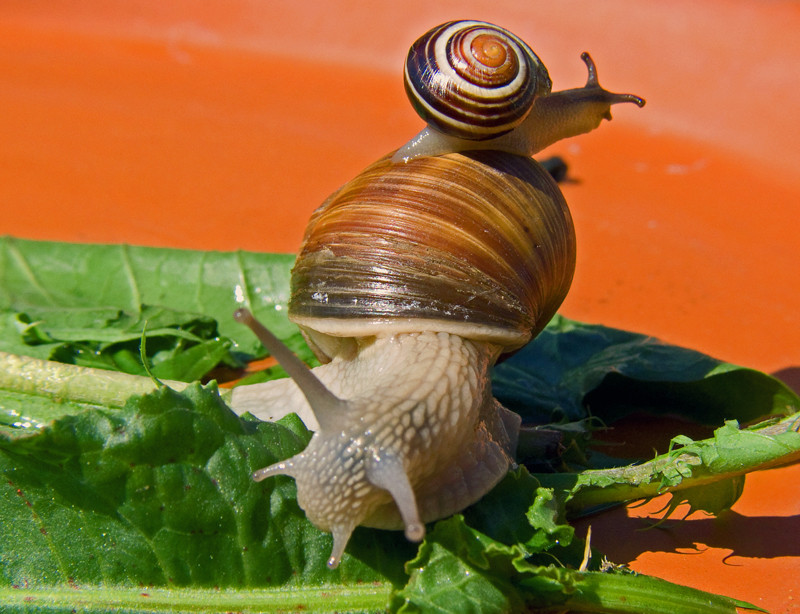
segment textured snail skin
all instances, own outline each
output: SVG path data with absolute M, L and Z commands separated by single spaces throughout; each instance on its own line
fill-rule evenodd
M 282 474 L 296 478 L 299 504 L 316 527 L 333 533 L 334 545 L 328 565 L 336 567 L 351 533 L 357 525 L 386 529 L 405 529 L 408 538 L 418 542 L 424 535 L 423 523 L 453 514 L 479 499 L 506 474 L 515 447 L 520 417 L 500 407 L 492 398 L 488 372 L 500 348 L 490 344 L 474 342 L 446 333 L 422 332 L 365 340 L 353 359 L 337 358 L 313 371 L 331 392 L 345 399 L 346 406 L 333 410 L 317 406 L 314 411 L 318 424 L 309 446 L 299 455 L 255 473 L 256 480 Z M 251 410 L 267 418 L 286 409 L 308 414 L 309 405 L 293 380 L 283 380 L 242 388 L 245 394 L 234 401 L 237 411 Z M 258 388 L 269 388 L 267 396 Z

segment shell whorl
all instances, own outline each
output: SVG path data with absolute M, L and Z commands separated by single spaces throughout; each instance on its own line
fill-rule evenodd
M 438 130 L 448 135 L 477 140 L 492 138 L 510 131 L 522 122 L 531 109 L 535 98 L 550 91 L 551 82 L 545 67 L 526 43 L 505 29 L 488 23 L 476 21 L 453 21 L 434 28 L 418 39 L 410 48 L 405 65 L 405 88 L 411 102 L 419 115 Z
M 559 189 L 547 172 L 532 159 L 489 151 L 417 159 L 406 164 L 392 164 L 388 156 L 373 164 L 334 194 L 313 214 L 293 272 L 289 317 L 302 328 L 337 337 L 357 337 L 428 330 L 453 333 L 469 339 L 493 342 L 508 351 L 524 345 L 551 318 L 567 293 L 575 267 L 575 238 L 571 217 Z

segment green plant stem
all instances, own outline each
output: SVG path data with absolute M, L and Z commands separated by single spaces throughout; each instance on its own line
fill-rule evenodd
M 48 398 L 58 402 L 68 401 L 80 404 L 118 408 L 122 407 L 131 395 L 142 394 L 155 390 L 156 385 L 150 378 L 126 374 L 118 372 L 77 366 L 12 354 L 0 352 L 0 389 L 13 392 Z M 187 387 L 186 383 L 166 380 L 165 384 L 178 391 Z
M 561 612 L 565 606 L 569 611 L 613 613 L 618 614 L 639 614 L 644 611 L 653 614 L 733 614 L 736 607 L 756 609 L 753 605 L 726 597 L 714 595 L 688 587 L 675 585 L 660 579 L 647 576 L 592 572 L 574 572 L 578 579 L 575 584 L 576 592 L 561 607 Z
M 115 586 L 81 587 L 64 586 L 40 588 L 24 588 L 0 587 L 0 601 L 3 605 L 2 611 L 7 614 L 32 613 L 52 614 L 77 611 L 95 614 L 134 612 L 138 614 L 176 614 L 184 612 L 194 612 L 206 614 L 219 614 L 232 612 L 251 613 L 303 610 L 317 612 L 352 611 L 384 611 L 392 589 L 391 584 L 370 584 L 357 587 L 294 587 L 286 589 L 259 589 L 225 590 L 188 588 L 120 587 Z
M 540 474 L 536 476 L 543 485 L 568 492 L 567 509 L 573 513 L 588 511 L 610 504 L 649 498 L 666 493 L 675 492 L 741 476 L 753 471 L 763 470 L 800 461 L 800 411 L 775 422 L 770 422 L 763 426 L 741 431 L 742 435 L 771 445 L 737 445 L 734 451 L 716 450 L 713 462 L 705 462 L 703 449 L 720 448 L 716 438 L 696 442 L 672 452 L 661 455 L 648 462 L 629 466 L 598 470 L 588 470 L 574 474 Z

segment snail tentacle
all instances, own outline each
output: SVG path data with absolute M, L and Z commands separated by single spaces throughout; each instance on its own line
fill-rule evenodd
M 293 477 L 293 464 L 290 459 L 286 461 L 282 461 L 266 467 L 264 467 L 252 473 L 252 479 L 257 482 L 263 481 L 263 480 L 273 476 L 282 475 Z
M 327 566 L 331 569 L 336 569 L 340 563 L 350 537 L 356 525 L 350 522 L 345 522 L 331 527 L 331 531 L 333 539 L 333 545 L 331 553 L 327 561 Z
M 320 425 L 334 428 L 341 413 L 347 410 L 347 403 L 336 396 L 316 377 L 310 368 L 292 353 L 290 349 L 256 319 L 248 309 L 242 308 L 233 313 L 235 320 L 249 327 L 269 352 L 279 363 L 294 381 L 307 399 L 317 421 Z
M 415 495 L 401 460 L 396 454 L 389 450 L 375 450 L 366 458 L 366 474 L 368 479 L 372 484 L 389 492 L 397 506 L 405 527 L 405 536 L 411 541 L 418 542 L 422 540 L 425 534 L 425 528 L 420 518 Z
M 587 82 L 583 89 L 590 90 L 594 88 L 601 90 L 603 95 L 607 98 L 610 104 L 629 102 L 636 104 L 640 108 L 645 105 L 645 100 L 639 96 L 627 93 L 613 93 L 603 89 L 598 80 L 596 65 L 588 52 L 583 52 L 580 57 L 587 66 L 588 73 Z M 609 115 L 606 119 L 611 119 Z

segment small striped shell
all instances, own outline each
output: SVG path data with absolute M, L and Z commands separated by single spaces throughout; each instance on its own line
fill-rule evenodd
M 546 324 L 567 294 L 575 266 L 575 237 L 571 218 L 562 194 L 548 173 L 534 160 L 493 151 L 420 158 L 404 164 L 393 164 L 388 156 L 374 163 L 334 194 L 312 216 L 293 272 L 289 317 L 302 328 L 320 350 L 313 336 L 317 333 L 339 337 L 358 337 L 429 330 L 453 333 L 469 339 L 494 342 L 508 351 L 521 347 Z
M 531 109 L 535 98 L 550 92 L 551 83 L 547 70 L 527 44 L 513 34 L 497 26 L 480 21 L 455 21 L 446 23 L 431 30 L 416 41 L 409 50 L 405 68 L 405 85 L 407 94 L 418 114 L 440 132 L 462 138 L 480 140 L 496 137 L 510 131 L 522 122 Z

